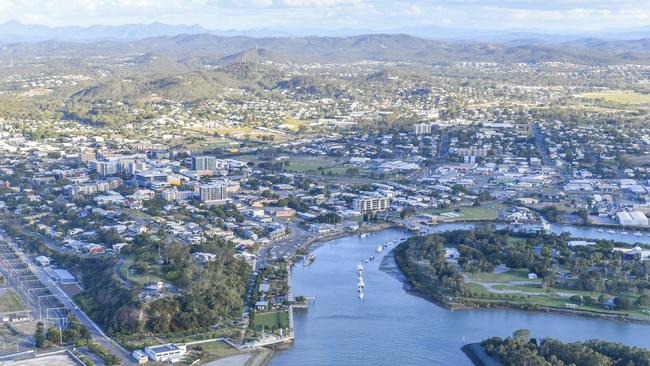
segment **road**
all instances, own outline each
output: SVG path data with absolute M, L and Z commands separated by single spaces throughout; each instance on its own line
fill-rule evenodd
M 438 157 L 440 162 L 446 162 L 447 160 L 449 149 L 449 130 L 447 129 L 442 132 L 441 136 L 439 152 L 438 153 Z
M 533 136 L 535 141 L 536 148 L 545 166 L 554 166 L 553 160 L 551 158 L 546 147 L 543 134 L 541 132 L 539 125 L 536 123 L 531 126 Z M 567 167 L 565 166 L 560 169 L 560 173 L 564 181 L 567 182 L 571 180 L 571 175 Z
M 43 268 L 38 266 L 27 256 L 20 250 L 18 244 L 11 238 L 6 235 L 1 235 L 0 237 L 12 246 L 20 258 L 57 299 L 87 327 L 94 340 L 99 344 L 105 347 L 122 359 L 124 365 L 133 365 L 137 364 L 130 358 L 130 353 L 116 342 L 107 336 L 103 331 L 86 313 L 82 311 L 66 293 L 46 274 Z

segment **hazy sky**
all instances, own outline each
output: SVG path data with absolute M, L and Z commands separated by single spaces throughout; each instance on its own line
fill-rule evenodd
M 15 19 L 27 23 L 59 25 L 124 24 L 157 21 L 178 24 L 199 24 L 212 29 L 239 29 L 272 27 L 337 29 L 342 28 L 371 29 L 377 30 L 426 25 L 461 28 L 561 30 L 589 30 L 609 28 L 623 28 L 650 25 L 650 0 L 418 0 L 188 0 L 0 0 L 0 22 Z

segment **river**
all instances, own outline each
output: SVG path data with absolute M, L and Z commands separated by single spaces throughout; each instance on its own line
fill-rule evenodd
M 295 343 L 286 350 L 278 351 L 270 362 L 271 366 L 341 365 L 472 365 L 459 347 L 496 335 L 504 337 L 521 328 L 529 328 L 535 338 L 551 337 L 566 341 L 583 340 L 597 338 L 650 348 L 650 326 L 548 313 L 532 313 L 510 310 L 476 310 L 451 312 L 419 297 L 407 293 L 395 275 L 379 269 L 380 258 L 365 264 L 364 277 L 366 287 L 364 300 L 360 300 L 356 289 L 357 277 L 356 268 L 359 261 L 373 254 L 377 246 L 408 235 L 404 231 L 393 229 L 371 234 L 364 238 L 353 236 L 338 239 L 325 243 L 313 251 L 317 260 L 309 267 L 295 266 L 292 275 L 293 293 L 316 297 L 308 311 L 295 313 Z M 589 228 L 570 228 L 585 237 L 608 237 Z M 468 227 L 461 224 L 439 225 L 438 230 L 445 230 Z M 650 242 L 646 238 L 629 235 L 629 241 Z M 567 227 L 551 227 L 554 232 L 569 231 Z M 623 241 L 626 237 L 610 237 Z

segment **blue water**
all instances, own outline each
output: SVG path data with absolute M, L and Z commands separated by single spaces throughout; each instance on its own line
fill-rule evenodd
M 270 365 L 451 365 L 472 365 L 459 347 L 496 335 L 504 337 L 521 328 L 529 328 L 535 337 L 552 337 L 566 341 L 571 341 L 597 338 L 650 348 L 650 326 L 561 315 L 505 310 L 479 310 L 451 312 L 421 298 L 409 294 L 403 290 L 402 285 L 394 276 L 379 270 L 379 259 L 365 265 L 364 278 L 366 285 L 365 298 L 360 300 L 356 289 L 357 278 L 356 267 L 360 260 L 373 254 L 378 245 L 408 235 L 400 230 L 387 230 L 361 238 L 356 236 L 339 239 L 326 243 L 314 251 L 317 260 L 309 267 L 295 266 L 292 275 L 292 284 L 295 295 L 315 296 L 316 300 L 306 312 L 295 312 L 295 343 L 287 350 L 277 352 Z

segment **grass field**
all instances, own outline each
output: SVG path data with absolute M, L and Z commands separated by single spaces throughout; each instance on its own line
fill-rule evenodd
M 302 120 L 296 119 L 290 117 L 288 118 L 287 118 L 284 124 L 279 127 L 282 128 L 295 132 L 299 131 L 300 127 L 303 126 L 307 126 L 309 125 L 309 121 Z
M 477 281 L 483 282 L 496 283 L 506 283 L 516 281 L 541 282 L 541 280 L 529 280 L 528 275 L 529 271 L 526 269 L 512 269 L 506 272 L 497 274 L 493 273 L 482 273 L 472 274 L 471 278 Z
M 258 329 L 264 328 L 265 329 L 286 328 L 289 326 L 288 311 L 276 311 L 278 312 L 257 313 L 255 314 L 254 323 L 255 328 Z
M 238 354 L 242 353 L 241 352 L 227 344 L 220 342 L 212 342 L 204 343 L 190 347 L 194 350 L 199 350 L 202 354 L 202 360 L 206 362 Z
M 637 106 L 646 105 L 650 104 L 650 95 L 646 94 L 642 94 L 633 92 L 618 90 L 620 91 L 615 91 L 599 92 L 583 94 L 583 96 L 592 99 L 601 99 L 609 103 L 613 103 L 626 105 L 631 106 Z
M 337 163 L 335 159 L 329 158 L 318 158 L 306 157 L 304 158 L 299 157 L 291 159 L 288 166 L 286 166 L 285 170 L 298 173 L 302 173 L 312 171 L 317 172 L 320 167 L 324 170 L 329 169 L 334 169 L 334 167 L 341 163 Z
M 159 275 L 160 266 L 150 266 L 148 273 L 138 274 L 132 274 L 128 272 L 129 268 L 133 265 L 134 262 L 132 258 L 126 258 L 120 267 L 119 270 L 122 276 L 132 282 L 139 285 L 144 285 L 152 282 L 163 281 L 163 280 Z
M 14 312 L 18 311 L 27 310 L 27 307 L 23 303 L 18 297 L 13 290 L 2 290 L 4 291 L 0 296 L 0 313 Z
M 472 274 L 471 279 L 485 283 L 498 283 L 491 288 L 495 291 L 507 290 L 524 292 L 525 293 L 502 294 L 494 292 L 478 283 L 469 282 L 465 284 L 472 294 L 472 300 L 488 303 L 502 302 L 506 301 L 513 304 L 523 304 L 536 305 L 561 309 L 567 309 L 567 303 L 572 303 L 568 296 L 559 296 L 559 294 L 574 294 L 582 296 L 589 296 L 595 299 L 600 295 L 596 293 L 587 291 L 571 290 L 551 288 L 547 291 L 541 287 L 541 280 L 527 280 L 528 269 L 515 269 L 500 274 L 488 273 Z M 645 318 L 650 316 L 642 311 L 650 311 L 650 307 L 641 307 L 635 306 L 628 310 L 606 309 L 599 304 L 576 304 L 576 310 L 581 310 L 605 314 L 628 315 Z M 533 284 L 511 284 L 520 281 L 533 282 Z M 635 297 L 629 296 L 630 300 L 635 301 Z M 535 294 L 547 293 L 541 296 Z
M 460 207 L 457 212 L 456 209 L 438 209 L 430 211 L 433 214 L 457 214 L 458 216 L 443 219 L 446 221 L 467 220 L 493 220 L 497 219 L 497 211 L 493 209 L 489 208 L 481 207 Z

